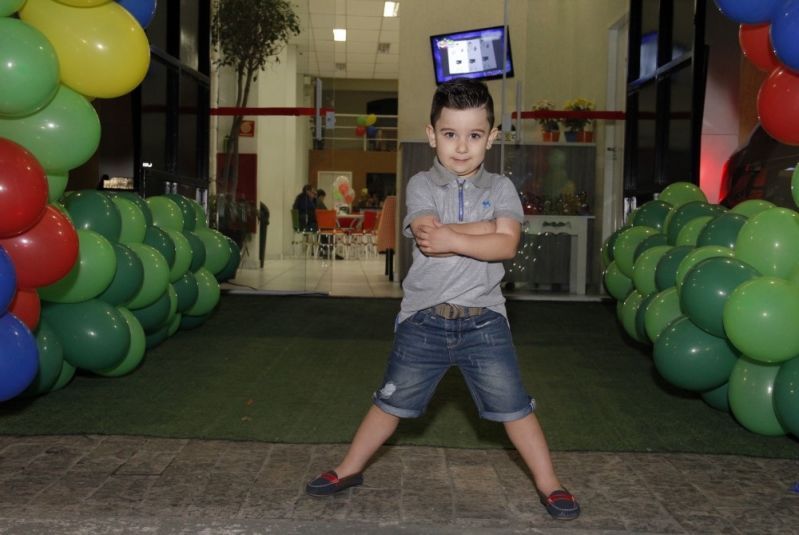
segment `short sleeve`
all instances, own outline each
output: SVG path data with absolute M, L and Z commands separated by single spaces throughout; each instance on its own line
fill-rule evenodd
M 504 176 L 500 176 L 494 187 L 496 191 L 495 200 L 495 207 L 494 214 L 495 218 L 511 218 L 523 224 L 525 220 L 522 205 L 517 191 L 511 180 Z
M 410 227 L 411 222 L 418 217 L 425 215 L 439 215 L 435 205 L 433 191 L 432 192 L 433 185 L 425 173 L 418 173 L 411 178 L 406 189 L 406 196 L 405 194 L 407 213 L 402 224 L 402 232 L 404 236 L 411 238 L 413 237 Z

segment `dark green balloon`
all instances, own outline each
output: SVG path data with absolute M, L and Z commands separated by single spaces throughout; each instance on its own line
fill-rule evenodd
M 652 227 L 662 232 L 665 220 L 672 208 L 672 204 L 659 200 L 652 200 L 643 204 L 637 209 L 633 218 L 633 224 Z
M 716 216 L 727 209 L 718 205 L 712 205 L 708 203 L 699 201 L 694 201 L 685 204 L 676 209 L 669 221 L 666 233 L 669 244 L 675 244 L 680 231 L 689 221 L 702 216 Z
M 60 340 L 64 350 L 64 360 L 79 368 L 90 370 L 112 368 L 123 360 L 127 353 L 130 342 L 130 334 L 127 322 L 114 306 L 96 299 L 92 299 L 78 303 L 67 304 L 53 303 L 43 306 L 42 317 L 50 324 Z
M 144 269 L 141 259 L 129 248 L 119 243 L 113 244 L 117 262 L 117 268 L 113 280 L 106 290 L 96 298 L 114 306 L 118 306 L 129 301 L 137 294 L 143 283 L 144 279 Z
M 722 246 L 734 249 L 737 238 L 741 228 L 748 219 L 745 215 L 732 212 L 727 212 L 717 216 L 706 225 L 699 235 L 697 242 L 697 246 L 714 245 Z
M 784 428 L 795 436 L 799 438 L 799 358 L 794 358 L 781 364 L 780 370 L 775 378 L 773 400 L 776 414 L 781 424 Z
M 655 365 L 661 376 L 673 385 L 689 391 L 704 392 L 718 387 L 727 382 L 738 359 L 738 353 L 726 338 L 716 337 L 699 328 L 687 317 L 681 317 L 670 324 L 655 341 L 653 353 Z
M 142 211 L 144 215 L 147 226 L 152 226 L 153 222 L 152 213 L 149 206 L 145 200 L 139 194 L 132 192 L 115 192 L 114 195 L 118 195 L 122 197 L 135 203 Z
M 100 234 L 113 243 L 119 240 L 122 227 L 122 221 L 120 213 L 116 205 L 109 196 L 99 190 L 83 190 L 74 192 L 66 198 L 64 204 L 76 229 L 92 230 Z
M 225 266 L 219 273 L 215 274 L 216 279 L 221 282 L 234 278 L 238 269 L 241 259 L 239 246 L 229 237 L 224 236 L 230 247 L 231 253 Z
M 633 261 L 637 260 L 640 255 L 647 250 L 654 247 L 662 245 L 667 245 L 667 237 L 663 234 L 655 234 L 644 239 L 637 247 L 634 253 Z
M 130 309 L 130 311 L 139 322 L 146 333 L 154 332 L 161 327 L 169 316 L 170 308 L 170 301 L 168 292 L 165 291 L 154 303 L 139 309 Z
M 145 234 L 144 243 L 158 250 L 165 258 L 170 269 L 174 264 L 176 256 L 175 243 L 164 230 L 152 225 L 148 225 Z
M 653 293 L 643 298 L 636 312 L 635 321 L 635 329 L 638 340 L 644 343 L 650 343 L 650 340 L 647 334 L 645 323 L 645 316 L 647 308 L 652 301 L 657 297 L 658 293 Z
M 177 203 L 183 215 L 184 223 L 182 230 L 186 230 L 191 231 L 195 229 L 196 223 L 196 213 L 193 204 L 184 196 L 177 194 L 167 194 L 164 196 Z
M 189 269 L 191 272 L 195 272 L 205 264 L 206 256 L 206 250 L 203 241 L 192 232 L 190 231 L 184 231 L 183 234 L 189 241 L 192 251 L 192 261 Z
M 204 315 L 195 316 L 184 314 L 181 317 L 180 330 L 188 330 L 196 328 L 200 326 L 207 320 L 211 313 L 203 314 Z
M 728 393 L 729 391 L 729 383 L 725 382 L 724 384 L 714 389 L 701 394 L 702 399 L 710 406 L 718 410 L 729 413 L 730 409 Z
M 64 360 L 58 377 L 55 383 L 49 391 L 52 392 L 59 390 L 63 388 L 71 381 L 74 376 L 76 372 L 76 368 L 68 362 Z
M 155 347 L 165 341 L 168 337 L 168 325 L 166 325 L 161 327 L 152 333 L 147 333 L 145 344 L 147 349 L 151 349 Z
M 63 364 L 63 348 L 57 335 L 47 321 L 40 319 L 36 332 L 36 340 L 38 351 L 38 371 L 33 381 L 21 395 L 26 396 L 32 396 L 47 393 L 52 389 L 59 377 Z
M 177 294 L 177 311 L 182 313 L 192 307 L 195 303 L 197 299 L 199 290 L 195 275 L 191 272 L 188 272 L 172 284 Z
M 677 246 L 665 254 L 658 263 L 655 272 L 655 281 L 658 291 L 661 291 L 676 285 L 676 275 L 680 262 L 695 248 L 690 246 Z

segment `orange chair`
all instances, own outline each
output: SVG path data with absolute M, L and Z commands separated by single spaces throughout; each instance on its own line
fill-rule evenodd
M 359 257 L 362 250 L 363 256 L 367 258 L 372 254 L 377 254 L 375 239 L 376 235 L 376 229 L 379 215 L 379 211 L 370 209 L 363 212 L 363 218 L 359 227 L 351 235 L 351 244 L 357 248 L 357 253 Z
M 396 227 L 397 205 L 397 197 L 392 195 L 385 198 L 377 231 L 377 249 L 378 253 L 386 252 L 386 264 L 385 273 L 389 278 L 390 282 L 394 280 L 394 255 L 396 248 Z
M 324 251 L 325 255 L 331 259 L 335 259 L 336 255 L 336 248 L 340 245 L 344 246 L 345 259 L 348 255 L 347 238 L 346 233 L 338 227 L 336 216 L 336 211 L 332 209 L 316 209 L 315 212 L 318 229 L 319 245 L 320 251 Z

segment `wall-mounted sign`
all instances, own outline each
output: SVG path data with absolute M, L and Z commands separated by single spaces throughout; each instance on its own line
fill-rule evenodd
M 254 137 L 255 127 L 255 120 L 242 120 L 239 130 L 239 137 Z

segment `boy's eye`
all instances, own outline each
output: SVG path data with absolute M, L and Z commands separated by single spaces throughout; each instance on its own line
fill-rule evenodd
M 452 138 L 454 137 L 454 133 L 452 132 L 444 132 L 443 135 L 446 138 Z
M 470 137 L 475 140 L 477 140 L 481 139 L 482 135 L 479 133 L 472 133 Z

